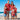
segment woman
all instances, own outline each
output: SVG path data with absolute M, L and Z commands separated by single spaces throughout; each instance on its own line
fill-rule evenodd
M 15 8 L 16 8 L 14 4 L 13 5 L 13 0 L 11 3 L 11 15 L 13 20 L 15 16 Z

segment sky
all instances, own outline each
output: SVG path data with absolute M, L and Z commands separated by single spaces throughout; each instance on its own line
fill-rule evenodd
M 20 12 L 20 0 L 14 0 L 9 0 L 10 5 L 11 3 L 11 1 L 13 1 L 13 2 L 17 9 L 17 12 Z M 4 12 L 4 7 L 8 0 L 0 0 L 0 12 Z

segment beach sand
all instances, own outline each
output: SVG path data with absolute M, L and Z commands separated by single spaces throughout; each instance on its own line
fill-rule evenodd
M 4 13 L 3 15 L 1 13 L 0 15 L 1 15 L 3 16 L 0 16 L 0 20 L 5 20 L 4 17 Z M 11 19 L 11 14 L 9 14 L 9 20 L 20 20 L 20 19 Z M 20 18 L 20 13 L 17 13 L 17 18 Z

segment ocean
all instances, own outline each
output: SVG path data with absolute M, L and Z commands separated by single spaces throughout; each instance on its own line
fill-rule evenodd
M 0 14 L 1 14 L 5 12 L 0 12 Z M 16 12 L 19 13 L 20 13 L 20 12 Z M 11 15 L 11 12 L 10 13 Z
M 4 14 L 4 12 L 0 12 L 0 16 L 3 16 Z M 11 13 L 10 11 L 9 16 Z M 20 12 L 16 12 L 19 13 L 20 13 Z

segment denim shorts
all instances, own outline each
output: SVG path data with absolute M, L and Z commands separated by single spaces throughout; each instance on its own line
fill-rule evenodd
M 8 16 L 5 14 L 4 13 L 4 17 Z M 7 13 L 8 14 L 9 12 L 10 11 L 6 11 Z
M 16 12 L 15 15 L 16 16 L 17 16 Z
M 6 17 L 6 14 L 4 14 L 4 17 Z

